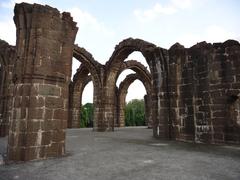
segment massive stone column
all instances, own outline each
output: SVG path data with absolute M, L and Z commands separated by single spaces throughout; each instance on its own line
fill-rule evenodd
M 31 5 L 26 3 L 16 4 L 14 11 L 15 13 L 14 20 L 17 30 L 17 40 L 16 44 L 17 52 L 17 57 L 16 68 L 14 77 L 13 102 L 13 107 L 9 133 L 8 152 L 8 159 L 15 161 L 24 161 L 43 158 L 60 156 L 65 153 L 65 130 L 67 126 L 68 110 L 68 89 L 71 73 L 73 45 L 77 31 L 76 25 L 69 13 L 61 13 L 56 9 L 46 6 L 35 4 Z

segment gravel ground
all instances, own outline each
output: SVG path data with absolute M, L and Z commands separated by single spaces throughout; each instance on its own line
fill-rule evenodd
M 141 179 L 146 180 L 160 179 L 167 180 L 203 180 L 207 179 L 222 180 L 240 180 L 240 146 L 222 146 L 198 144 L 157 140 L 152 137 L 152 130 L 144 127 L 139 128 L 120 128 L 113 132 L 94 132 L 90 129 L 72 129 L 67 131 L 67 155 L 64 157 L 24 163 L 5 165 L 0 165 L 0 180 L 12 180 L 16 179 L 23 180 L 95 180 L 139 180 Z M 0 138 L 0 153 L 3 154 L 6 150 L 6 142 L 7 138 Z

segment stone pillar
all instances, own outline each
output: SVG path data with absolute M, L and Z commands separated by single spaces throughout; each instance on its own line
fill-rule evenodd
M 124 89 L 122 91 L 122 88 L 120 93 L 119 91 L 118 99 L 118 103 L 119 113 L 118 117 L 119 121 L 118 119 L 119 123 L 119 127 L 125 127 L 125 114 L 126 100 L 126 96 L 128 91 L 127 89 L 128 87 Z
M 144 96 L 145 110 L 145 124 L 149 127 L 147 128 L 152 128 L 152 120 L 151 105 L 151 101 L 150 97 L 151 99 L 150 95 L 146 95 Z
M 115 91 L 113 92 L 106 87 L 105 87 L 101 89 L 101 93 L 102 95 L 99 100 L 100 103 L 99 104 L 97 111 L 98 114 L 97 119 L 95 115 L 94 118 L 97 121 L 94 127 L 97 127 L 93 129 L 100 132 L 105 131 L 114 131 L 114 124 L 115 106 Z M 94 113 L 96 112 L 95 110 Z
M 69 13 L 62 13 L 61 15 L 57 9 L 36 4 L 31 5 L 26 3 L 16 4 L 14 11 L 15 13 L 14 20 L 17 30 L 17 40 L 16 44 L 17 52 L 17 58 L 13 94 L 13 107 L 9 133 L 8 150 L 8 159 L 15 161 L 25 161 L 29 160 L 60 156 L 65 153 L 65 130 L 67 126 L 68 112 L 68 97 L 69 91 L 68 87 L 70 82 L 72 61 L 73 46 L 77 30 L 76 24 L 73 20 Z
M 168 68 L 167 70 L 168 63 L 168 59 L 169 59 L 167 50 L 160 48 L 155 48 L 153 52 L 151 53 L 154 55 L 150 64 L 150 69 L 152 69 L 153 75 L 152 73 L 153 86 L 151 96 L 151 103 L 152 109 L 151 109 L 153 125 L 153 133 L 154 137 L 158 138 L 169 139 L 171 138 L 171 120 L 169 116 L 169 102 L 168 81 Z
M 73 85 L 72 89 L 70 89 L 70 99 L 69 110 L 70 112 L 69 119 L 71 123 L 69 123 L 68 128 L 80 128 L 80 121 L 81 105 L 81 98 L 82 92 Z
M 115 106 L 116 100 L 115 102 L 116 94 L 115 84 L 107 85 L 108 80 L 103 78 L 102 77 L 103 83 L 103 84 L 101 88 L 99 88 L 99 92 L 95 93 L 97 94 L 94 93 L 94 104 L 95 108 L 94 113 L 94 121 L 95 119 L 94 126 L 94 130 L 97 131 L 101 132 L 104 131 L 114 131 L 114 124 Z M 105 71 L 101 70 L 103 73 L 104 71 L 104 75 L 106 75 Z
M 102 120 L 103 109 L 102 106 L 103 106 L 102 103 L 103 96 L 102 95 L 103 90 L 102 86 L 95 86 L 94 84 L 93 101 L 94 110 L 93 115 L 93 130 L 96 131 L 104 131 L 102 127 L 103 123 L 100 123 L 98 122 Z
M 115 97 L 114 102 L 115 100 L 114 111 L 114 127 L 119 127 L 119 108 L 118 95 L 119 91 L 118 93 L 118 87 L 116 87 L 115 90 Z

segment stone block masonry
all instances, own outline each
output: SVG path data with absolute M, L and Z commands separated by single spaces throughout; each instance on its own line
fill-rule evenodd
M 211 44 L 204 42 L 199 43 L 189 49 L 185 48 L 179 44 L 176 44 L 169 49 L 169 75 L 168 82 L 170 109 L 170 113 L 172 124 L 172 135 L 174 139 L 210 143 L 240 143 L 239 106 L 240 83 L 239 79 L 240 67 L 240 46 L 239 42 L 233 40 L 229 40 L 223 43 L 217 43 Z
M 16 46 L 17 56 L 14 74 L 15 80 L 13 83 L 13 104 L 12 115 L 10 123 L 9 139 L 8 146 L 8 160 L 23 161 L 51 157 L 60 156 L 65 153 L 65 129 L 67 128 L 68 110 L 68 88 L 70 81 L 71 73 L 73 45 L 77 31 L 76 23 L 72 19 L 69 13 L 64 13 L 60 14 L 58 10 L 50 7 L 36 4 L 31 5 L 23 3 L 16 5 L 14 11 L 15 13 L 14 20 L 17 30 L 17 41 Z

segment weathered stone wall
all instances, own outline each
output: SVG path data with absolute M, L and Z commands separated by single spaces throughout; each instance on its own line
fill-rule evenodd
M 17 40 L 16 47 L 17 53 L 16 68 L 14 77 L 13 100 L 13 107 L 10 125 L 8 148 L 8 156 L 9 160 L 22 161 L 63 155 L 65 152 L 65 130 L 67 126 L 68 112 L 68 87 L 70 82 L 72 61 L 73 46 L 77 30 L 76 25 L 69 13 L 64 13 L 60 14 L 58 10 L 50 7 L 36 4 L 33 5 L 22 3 L 16 5 L 14 10 L 15 12 L 14 20 L 17 30 Z
M 11 46 L 7 43 L 4 41 L 0 40 L 0 90 L 0 137 L 4 137 L 8 134 L 9 122 L 10 117 L 11 113 L 12 101 L 12 76 L 13 68 L 14 68 L 13 64 L 15 60 L 15 47 Z
M 193 96 L 195 91 L 194 88 L 194 84 L 195 80 L 193 76 L 193 63 L 188 56 L 185 48 L 179 44 L 175 44 L 170 48 L 169 53 L 169 76 L 168 80 L 169 100 L 169 114 L 170 122 L 172 125 L 171 134 L 172 138 L 188 140 L 193 141 L 195 137 L 194 132 L 195 132 L 194 119 L 194 100 Z
M 209 44 L 205 42 L 200 43 L 188 49 L 177 44 L 170 48 L 169 53 L 169 74 L 172 74 L 169 77 L 170 111 L 169 115 L 173 124 L 172 133 L 171 133 L 174 138 L 181 140 L 187 140 L 199 142 L 216 143 L 240 143 L 239 108 L 240 78 L 240 43 L 230 40 L 222 43 Z

